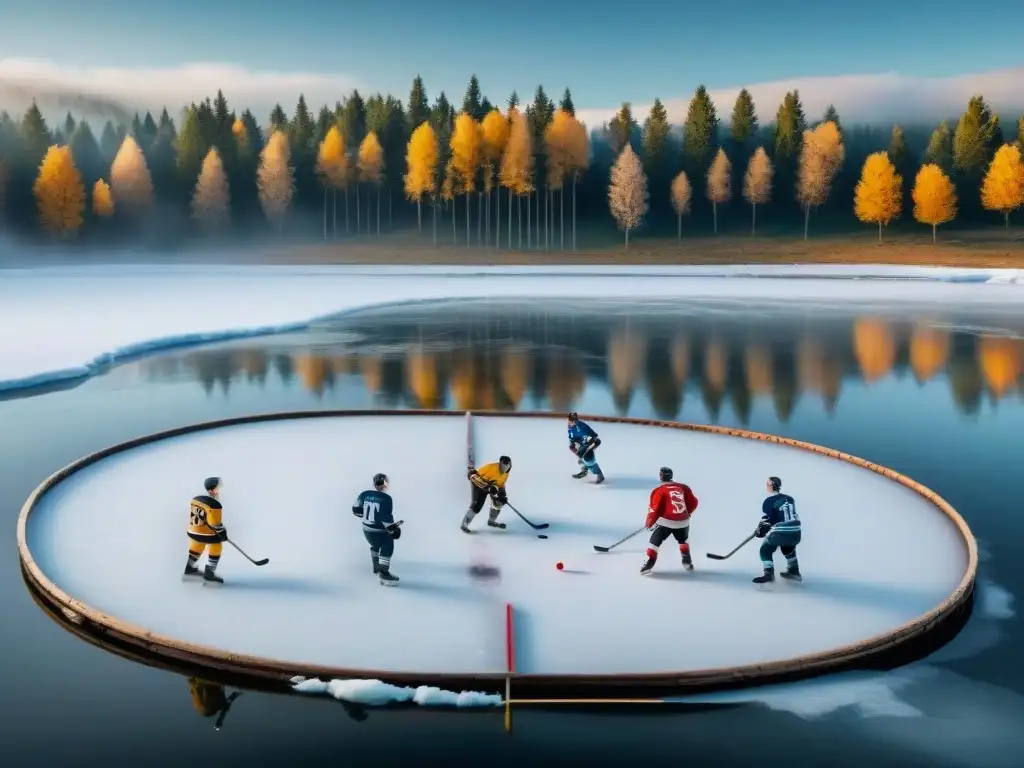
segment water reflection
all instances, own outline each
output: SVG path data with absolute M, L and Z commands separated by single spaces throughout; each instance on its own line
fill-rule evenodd
M 308 333 L 198 349 L 134 363 L 148 380 L 197 380 L 207 394 L 228 394 L 234 381 L 263 386 L 273 374 L 285 387 L 300 387 L 317 399 L 345 384 L 363 389 L 381 406 L 398 407 L 516 410 L 528 408 L 572 409 L 591 388 L 606 390 L 617 413 L 628 414 L 643 389 L 657 417 L 677 418 L 687 397 L 698 398 L 713 421 L 727 403 L 741 424 L 745 424 L 758 401 L 768 402 L 780 421 L 787 422 L 801 398 L 815 398 L 831 415 L 847 386 L 873 387 L 906 377 L 911 387 L 945 381 L 955 407 L 964 414 L 976 413 L 986 398 L 997 401 L 1019 394 L 1024 373 L 1024 350 L 1018 336 L 975 333 L 963 318 L 887 316 L 883 314 L 798 316 L 764 312 L 683 314 L 655 309 L 626 315 L 588 311 L 568 313 L 535 307 L 528 311 L 494 304 L 469 312 L 419 306 L 415 312 L 366 311 Z

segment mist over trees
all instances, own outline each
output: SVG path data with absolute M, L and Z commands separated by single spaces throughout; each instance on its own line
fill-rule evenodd
M 856 229 L 857 221 L 909 231 L 956 227 L 1012 226 L 1024 203 L 1024 117 L 995 115 L 981 94 L 970 99 L 963 113 L 933 127 L 845 125 L 834 106 L 819 116 L 806 114 L 798 91 L 787 93 L 780 104 L 755 104 L 748 90 L 740 90 L 730 113 L 720 115 L 703 85 L 694 91 L 682 126 L 670 126 L 663 101 L 656 99 L 647 114 L 637 114 L 628 102 L 605 125 L 587 126 L 578 120 L 569 88 L 556 101 L 539 85 L 530 100 L 490 98 L 474 75 L 460 101 L 441 91 L 433 98 L 418 75 L 405 99 L 388 94 L 342 94 L 333 107 L 309 105 L 301 94 L 292 112 L 277 104 L 263 123 L 249 111 L 236 112 L 222 92 L 184 109 L 134 115 L 126 124 L 92 125 L 70 113 L 58 125 L 49 126 L 35 103 L 17 118 L 0 111 L 0 228 L 27 239 L 172 242 L 185 237 L 284 237 L 335 242 L 374 238 L 396 231 L 414 232 L 430 242 L 496 249 L 575 250 L 579 242 L 607 244 L 618 228 L 625 244 L 638 236 L 766 236 Z

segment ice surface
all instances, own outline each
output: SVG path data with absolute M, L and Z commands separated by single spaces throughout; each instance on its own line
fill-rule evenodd
M 454 692 L 430 686 L 420 686 L 416 688 L 394 686 L 378 680 L 352 679 L 337 679 L 326 681 L 318 679 L 305 679 L 300 676 L 292 680 L 294 690 L 299 693 L 318 694 L 328 694 L 339 700 L 370 706 L 383 706 L 388 704 L 413 702 L 421 706 L 438 707 L 473 708 L 501 706 L 504 702 L 501 696 L 471 691 Z
M 962 306 L 977 303 L 1019 302 L 1021 281 L 1017 270 L 964 270 L 870 266 L 603 267 L 345 267 L 133 266 L 0 270 L 0 391 L 83 377 L 118 358 L 165 347 L 301 328 L 318 317 L 375 305 L 445 298 L 606 297 L 775 299 L 833 301 L 846 300 L 942 302 Z
M 595 423 L 603 441 L 598 457 L 609 480 L 600 487 L 570 478 L 576 467 L 561 418 L 473 417 L 474 451 L 480 464 L 506 453 L 514 459 L 508 498 L 525 516 L 551 525 L 544 540 L 506 509 L 507 531 L 488 530 L 482 513 L 469 537 L 458 530 L 468 499 L 464 418 L 395 416 L 316 419 L 241 426 L 183 437 L 127 453 L 85 469 L 44 499 L 28 525 L 29 544 L 43 571 L 66 591 L 103 612 L 179 639 L 289 661 L 380 671 L 504 672 L 506 601 L 515 605 L 516 670 L 525 673 L 637 673 L 722 667 L 773 661 L 844 645 L 894 628 L 934 607 L 957 587 L 966 566 L 966 551 L 954 526 L 922 498 L 892 481 L 846 463 L 768 443 L 654 427 Z M 759 517 L 765 477 L 778 474 L 797 501 L 806 532 L 799 552 L 806 582 L 759 591 L 749 580 L 761 570 L 755 543 L 725 562 L 707 560 L 705 551 L 726 552 L 751 532 Z M 640 535 L 610 554 L 596 554 L 592 546 L 610 544 L 642 525 L 659 466 L 668 464 L 701 500 L 690 534 L 697 570 L 686 573 L 668 544 L 652 577 L 640 577 L 646 538 Z M 270 565 L 255 569 L 228 547 L 219 572 L 228 582 L 220 590 L 182 582 L 187 502 L 210 473 L 225 477 L 225 523 L 232 537 L 254 557 L 270 557 Z M 377 583 L 351 502 L 381 470 L 391 477 L 396 517 L 407 521 L 392 562 L 401 586 L 387 590 Z M 501 570 L 500 582 L 482 586 L 468 577 L 469 564 L 483 560 Z

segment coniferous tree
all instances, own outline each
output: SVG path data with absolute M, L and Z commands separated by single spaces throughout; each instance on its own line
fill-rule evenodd
M 700 84 L 691 98 L 683 128 L 682 153 L 682 165 L 694 187 L 694 199 L 705 196 L 706 175 L 718 148 L 718 137 L 719 123 L 715 107 L 705 87 Z
M 575 109 L 570 90 L 567 86 L 564 92 L 563 96 L 559 105 L 559 108 L 571 116 L 575 116 Z M 1022 132 L 1024 132 L 1024 126 L 1022 126 Z
M 912 179 L 914 165 L 910 158 L 906 143 L 905 133 L 901 125 L 893 125 L 888 152 L 889 158 L 901 179 L 903 184 L 903 209 L 908 208 L 909 192 L 908 185 Z
M 608 132 L 610 148 L 613 154 L 618 157 L 627 144 L 632 144 L 633 138 L 638 126 L 629 103 L 623 103 L 618 112 L 608 124 Z
M 663 192 L 668 191 L 670 180 L 670 169 L 674 164 L 669 162 L 670 144 L 670 128 L 666 110 L 660 99 L 656 98 L 644 123 L 642 135 L 642 149 L 641 156 L 650 189 L 655 193 L 651 195 L 651 207 L 656 211 L 665 209 L 666 196 Z
M 104 161 L 98 144 L 89 124 L 83 120 L 77 124 L 70 138 L 70 145 L 75 163 L 82 176 L 83 184 L 90 189 L 100 177 L 106 173 Z M 69 126 L 65 124 L 65 130 Z
M 414 131 L 424 122 L 430 118 L 430 111 L 428 97 L 421 77 L 417 75 L 414 79 L 408 101 L 407 113 L 408 129 L 410 134 Z
M 186 198 L 190 198 L 201 169 L 203 161 L 210 148 L 203 136 L 198 108 L 189 108 L 185 113 L 181 128 L 175 140 L 176 168 L 178 179 L 178 187 Z
M 470 116 L 474 120 L 478 122 L 483 119 L 484 114 L 483 110 L 481 90 L 477 76 L 474 73 L 471 77 L 463 100 L 462 111 Z
M 777 200 L 782 197 L 788 200 L 793 199 L 792 194 L 795 190 L 797 168 L 802 147 L 803 136 L 807 126 L 806 119 L 798 91 L 793 91 L 786 94 L 778 110 L 773 131 L 773 161 L 775 169 L 776 187 L 778 192 L 775 196 Z
M 997 137 L 998 118 L 994 115 L 982 96 L 975 96 L 970 99 L 967 108 L 959 120 L 953 139 L 953 167 L 972 183 L 980 180 L 993 156 L 995 148 L 992 143 Z
M 947 175 L 953 171 L 953 153 L 952 134 L 946 121 L 942 121 L 938 127 L 931 135 L 924 156 L 924 164 L 933 164 L 942 169 Z
M 756 137 L 759 126 L 754 103 L 751 95 L 747 89 L 743 87 L 738 94 L 732 112 L 730 126 L 730 137 L 737 150 L 746 154 L 747 145 Z
M 102 131 L 100 141 L 100 148 L 102 156 L 107 163 L 111 162 L 116 154 L 120 146 L 120 141 L 118 137 L 117 132 L 112 122 L 109 119 L 105 124 Z
M 276 131 L 287 131 L 289 128 L 289 120 L 282 106 L 278 103 L 273 108 L 269 117 L 269 130 L 271 134 Z
M 840 134 L 842 134 L 842 127 L 838 113 L 834 105 L 830 103 L 827 107 L 822 119 L 821 123 L 829 122 L 833 122 Z

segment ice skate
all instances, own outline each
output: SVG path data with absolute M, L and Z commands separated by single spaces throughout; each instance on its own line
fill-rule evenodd
M 380 584 L 384 586 L 397 586 L 399 582 L 399 578 L 391 573 L 388 568 L 379 568 L 379 574 Z
M 503 530 L 506 529 L 506 524 L 492 520 L 488 520 L 487 526 Z
M 687 571 L 693 571 L 694 567 L 691 555 L 687 553 L 683 553 L 681 557 L 682 564 Z
M 773 583 L 775 580 L 774 570 L 766 569 L 762 575 L 752 579 L 753 583 L 761 585 Z
M 781 577 L 788 580 L 798 582 L 802 582 L 802 576 L 798 568 L 791 568 L 784 571 L 780 574 Z
M 640 574 L 645 576 L 651 573 L 655 564 L 655 560 L 652 558 L 648 558 L 640 570 Z
M 204 586 L 210 585 L 213 586 L 218 586 L 224 584 L 224 579 L 218 576 L 213 569 L 207 567 L 203 574 L 203 580 Z
M 183 573 L 182 579 L 186 579 L 200 577 L 202 574 L 199 568 L 191 564 L 187 564 Z
M 589 471 L 586 467 L 582 467 L 580 471 L 571 475 L 575 479 L 581 479 L 587 476 Z
M 597 485 L 601 484 L 605 481 L 605 477 L 603 474 L 599 473 L 596 477 L 595 485 Z

